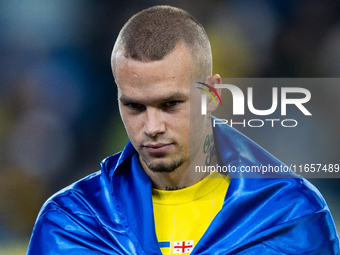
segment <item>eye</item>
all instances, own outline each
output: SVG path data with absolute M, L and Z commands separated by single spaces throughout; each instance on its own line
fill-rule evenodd
M 169 101 L 163 104 L 165 105 L 163 106 L 168 107 L 173 107 L 177 106 L 180 102 L 178 101 Z
M 127 107 L 132 110 L 144 110 L 145 106 L 141 104 L 135 103 L 130 103 L 126 104 Z

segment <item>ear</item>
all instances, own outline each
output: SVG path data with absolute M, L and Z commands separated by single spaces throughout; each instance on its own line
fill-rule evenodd
M 214 111 L 218 106 L 220 102 L 221 94 L 222 89 L 220 88 L 214 90 L 213 92 L 210 88 L 209 90 L 214 98 L 214 100 L 210 97 L 208 95 L 207 102 L 207 112 L 210 113 Z M 207 78 L 206 83 L 212 87 L 215 87 L 215 84 L 221 84 L 221 79 L 220 75 L 216 74 L 215 74 L 209 78 Z

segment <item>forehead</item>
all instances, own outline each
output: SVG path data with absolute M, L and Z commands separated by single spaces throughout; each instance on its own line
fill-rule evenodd
M 184 45 L 180 44 L 175 47 L 175 49 L 162 60 L 158 61 L 143 62 L 125 58 L 122 54 L 117 54 L 115 66 L 115 79 L 118 86 L 119 95 L 128 93 L 133 94 L 143 90 L 144 95 L 149 95 L 170 92 L 176 93 L 180 90 L 189 90 L 191 73 L 192 56 L 187 48 Z

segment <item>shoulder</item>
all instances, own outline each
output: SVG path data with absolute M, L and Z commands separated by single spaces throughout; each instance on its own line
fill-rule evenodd
M 38 216 L 39 218 L 41 213 L 51 210 L 55 210 L 57 208 L 64 208 L 65 210 L 70 209 L 74 209 L 74 204 L 82 204 L 87 201 L 90 200 L 94 193 L 100 191 L 101 187 L 100 182 L 101 173 L 102 172 L 98 171 L 77 181 L 66 187 L 62 189 L 53 195 L 46 201 L 42 207 L 39 215 Z
M 272 196 L 274 202 L 271 207 L 268 207 L 268 212 L 270 216 L 276 215 L 277 222 L 270 228 L 265 231 L 269 234 L 264 243 L 268 246 L 285 253 L 291 254 L 297 251 L 304 251 L 304 254 L 314 254 L 318 253 L 327 254 L 331 254 L 336 251 L 339 252 L 339 241 L 334 221 L 328 206 L 325 200 L 317 188 L 304 178 L 295 178 L 278 180 L 277 185 L 284 185 L 284 188 L 279 188 L 277 195 Z M 283 240 L 288 242 L 284 245 L 280 244 Z
M 306 180 L 302 178 L 280 178 L 275 179 L 267 178 L 258 179 L 254 178 L 235 178 L 231 180 L 230 184 L 223 207 L 216 219 L 217 221 L 213 223 L 215 231 L 212 233 L 213 239 L 224 239 L 219 249 L 237 254 L 252 254 L 251 249 L 258 249 L 260 254 L 318 254 L 319 250 L 324 252 L 321 254 L 332 254 L 339 249 L 339 242 L 334 222 L 328 207 L 320 192 L 310 183 Z M 219 235 L 215 235 L 218 231 Z
M 109 196 L 110 192 L 110 172 L 103 168 L 101 170 L 93 173 L 71 184 L 52 195 L 43 205 L 37 217 L 37 223 L 41 218 L 45 218 L 52 214 L 66 215 L 70 218 L 84 219 L 85 217 L 97 218 L 103 214 L 97 212 L 103 211 L 103 208 L 108 207 L 110 202 Z M 107 164 L 114 165 L 118 160 L 121 153 L 118 153 L 103 160 L 102 164 Z
M 80 231 L 79 226 L 84 226 L 91 222 L 94 222 L 95 218 L 95 210 L 91 210 L 95 194 L 102 194 L 100 182 L 100 172 L 96 172 L 68 186 L 51 196 L 43 205 L 39 213 L 32 233 L 43 232 L 48 229 L 59 229 L 62 231 L 69 231 L 70 228 L 77 229 L 77 233 Z
M 100 171 L 95 172 L 81 179 L 62 189 L 53 195 L 45 202 L 40 211 L 37 218 L 37 224 L 41 218 L 47 219 L 51 215 L 58 215 L 82 221 L 86 218 L 97 218 L 104 217 L 104 213 L 106 208 L 114 209 L 114 207 L 110 206 L 110 191 L 111 187 L 110 178 L 110 173 L 107 169 L 102 167 Z M 112 165 L 116 164 L 121 153 L 118 153 L 103 160 L 102 164 L 108 164 Z
M 321 210 L 329 211 L 328 207 L 322 195 L 315 186 L 301 176 L 294 178 L 232 178 L 230 185 L 234 192 L 230 195 L 239 197 L 237 198 L 241 203 L 254 204 L 268 211 L 289 213 L 284 215 L 285 220 L 291 219 L 305 215 L 312 214 Z
M 70 247 L 72 247 L 71 254 L 110 254 L 114 251 L 118 254 L 125 254 L 123 246 L 119 243 L 127 241 L 127 237 L 124 227 L 118 219 L 116 212 L 116 207 L 111 198 L 111 185 L 109 179 L 109 173 L 102 170 L 94 173 L 70 185 L 51 196 L 43 205 L 36 220 L 32 233 L 27 254 L 70 254 Z M 112 156 L 112 164 L 117 160 L 116 156 Z
M 91 225 L 96 224 L 93 213 L 88 206 L 90 199 L 90 190 L 99 190 L 99 183 L 100 173 L 96 172 L 76 182 L 61 190 L 52 196 L 45 202 L 40 211 L 34 226 L 28 250 L 28 254 L 56 254 L 54 253 L 62 254 L 67 251 L 67 246 L 72 245 L 75 241 L 75 239 L 82 240 L 87 239 L 93 242 L 93 238 L 89 238 L 89 231 L 91 231 Z M 78 250 L 84 254 L 87 254 L 85 250 L 82 251 Z

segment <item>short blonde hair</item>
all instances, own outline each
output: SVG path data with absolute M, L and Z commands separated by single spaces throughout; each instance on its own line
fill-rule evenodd
M 191 73 L 191 77 L 206 77 L 212 75 L 212 57 L 210 43 L 207 35 L 203 27 L 192 15 L 181 9 L 169 6 L 154 6 L 138 13 L 131 17 L 121 30 L 119 34 L 113 49 L 111 60 L 113 74 L 115 75 L 116 56 L 118 51 L 122 51 L 125 57 L 135 60 L 145 62 L 161 60 L 167 55 L 172 52 L 176 45 L 180 43 L 184 43 L 192 54 L 194 64 Z

